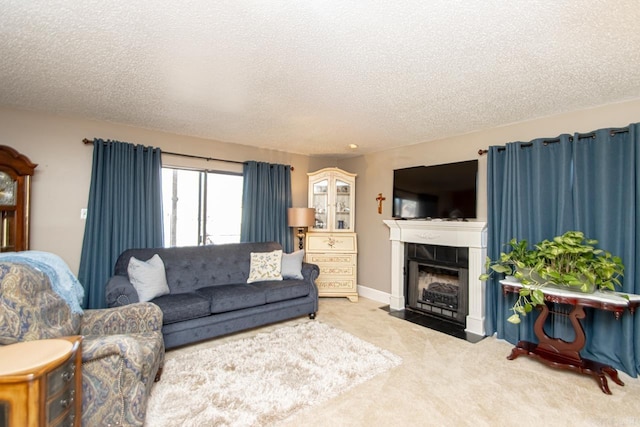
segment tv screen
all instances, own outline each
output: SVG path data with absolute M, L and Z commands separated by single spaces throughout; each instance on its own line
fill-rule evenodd
M 478 160 L 428 166 L 421 166 L 394 170 L 393 193 L 393 217 L 401 219 L 443 219 L 460 220 L 476 218 L 476 196 Z

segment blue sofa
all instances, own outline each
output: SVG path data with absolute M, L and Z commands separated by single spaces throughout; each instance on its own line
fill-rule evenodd
M 157 254 L 163 261 L 170 293 L 155 298 L 149 301 L 159 306 L 163 313 L 162 331 L 166 348 L 172 348 L 255 327 L 306 315 L 313 319 L 318 309 L 318 292 L 315 281 L 319 274 L 319 267 L 313 264 L 302 263 L 302 279 L 285 279 L 247 283 L 250 270 L 252 252 L 270 252 L 283 249 L 277 242 L 266 242 L 149 249 L 128 249 L 119 256 L 114 269 L 114 274 L 106 284 L 106 297 L 109 308 L 139 302 L 138 294 L 129 279 L 127 270 L 131 256 L 145 261 Z

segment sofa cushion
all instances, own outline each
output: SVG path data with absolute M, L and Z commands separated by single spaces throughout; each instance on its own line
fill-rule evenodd
M 163 313 L 163 324 L 168 324 L 193 319 L 210 315 L 210 305 L 209 300 L 195 293 L 183 293 L 181 294 L 174 294 L 166 295 L 155 298 L 152 302 L 159 306 Z
M 283 250 L 276 250 L 271 252 L 253 252 L 250 254 L 251 258 L 249 276 L 246 283 L 251 283 L 259 281 L 274 280 L 282 280 L 281 270 L 282 256 Z
M 303 279 L 302 271 L 302 263 L 304 258 L 305 250 L 300 250 L 289 254 L 283 253 L 282 257 L 282 261 L 281 274 L 284 279 Z
M 157 297 L 168 294 L 170 291 L 166 279 L 164 263 L 158 254 L 154 254 L 151 258 L 145 261 L 131 256 L 127 270 L 130 282 L 136 290 L 140 302 L 147 302 Z
M 196 291 L 202 297 L 207 298 L 210 302 L 210 310 L 212 314 L 232 311 L 266 304 L 266 294 L 264 288 L 246 284 L 234 284 L 230 285 L 223 285 L 201 288 Z
M 266 282 L 264 288 L 266 295 L 266 302 L 270 303 L 292 299 L 303 297 L 308 295 L 310 291 L 310 287 L 308 283 L 302 280 L 285 280 L 281 282 Z M 260 283 L 256 283 L 255 286 L 261 286 Z

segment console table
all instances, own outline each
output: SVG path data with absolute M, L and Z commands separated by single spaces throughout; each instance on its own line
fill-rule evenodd
M 621 293 L 597 291 L 593 293 L 583 293 L 557 288 L 546 287 L 542 289 L 546 302 L 567 304 L 573 306 L 568 316 L 575 333 L 575 339 L 571 342 L 548 336 L 544 330 L 544 325 L 550 311 L 546 303 L 536 307 L 541 311 L 534 324 L 534 332 L 539 342 L 538 344 L 527 341 L 519 341 L 507 359 L 512 360 L 521 355 L 529 356 L 551 367 L 569 370 L 594 377 L 598 382 L 602 391 L 607 394 L 611 394 L 605 374 L 609 375 L 616 384 L 623 386 L 623 382 L 619 379 L 617 370 L 608 365 L 581 357 L 580 350 L 584 347 L 586 339 L 584 330 L 579 320 L 585 317 L 584 306 L 613 312 L 614 316 L 619 319 L 627 308 L 632 314 L 640 304 L 640 295 L 626 294 L 630 299 L 622 298 Z M 517 281 L 507 279 L 500 282 L 505 295 L 510 292 L 518 293 L 523 286 Z

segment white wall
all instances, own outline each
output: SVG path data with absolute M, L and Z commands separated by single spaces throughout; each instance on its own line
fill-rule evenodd
M 293 165 L 295 170 L 292 174 L 292 188 L 293 206 L 305 207 L 307 203 L 308 172 L 335 164 L 333 159 L 312 159 L 306 156 L 165 133 L 102 122 L 0 108 L 0 144 L 12 147 L 38 165 L 32 181 L 30 249 L 52 252 L 62 257 L 73 271 L 77 273 L 80 259 L 85 221 L 80 219 L 80 209 L 87 207 L 92 162 L 93 146 L 82 144 L 83 139 L 103 138 L 157 147 L 165 151 L 238 161 L 252 160 Z M 163 164 L 170 166 L 188 166 L 220 170 L 242 170 L 241 165 L 236 164 L 196 160 L 173 156 L 163 156 Z
M 339 167 L 347 171 L 358 174 L 356 181 L 356 230 L 358 234 L 358 285 L 390 294 L 390 263 L 391 253 L 388 228 L 381 220 L 392 218 L 392 198 L 393 170 L 412 166 L 440 164 L 473 159 L 479 159 L 478 219 L 487 219 L 486 183 L 486 156 L 478 156 L 478 150 L 515 141 L 529 141 L 536 138 L 545 137 L 553 138 L 563 133 L 585 132 L 608 127 L 624 127 L 631 123 L 640 122 L 640 99 L 618 104 L 603 106 L 599 108 L 528 121 L 436 141 L 422 143 L 398 149 L 393 149 L 355 158 L 338 161 Z M 378 215 L 376 198 L 379 192 L 387 199 L 383 203 L 383 215 Z

